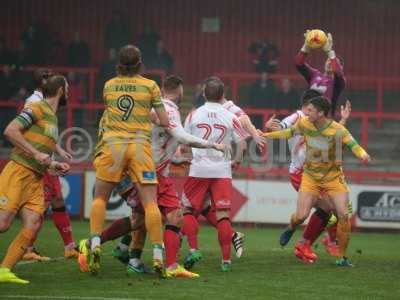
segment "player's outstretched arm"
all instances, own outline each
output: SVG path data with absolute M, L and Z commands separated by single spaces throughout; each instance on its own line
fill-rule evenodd
M 294 136 L 294 130 L 291 128 L 287 128 L 289 129 L 280 130 L 272 132 L 266 132 L 262 134 L 263 137 L 275 139 L 283 138 L 285 139 L 289 139 Z
M 250 119 L 248 115 L 247 116 L 246 114 L 239 117 L 239 120 L 243 129 L 250 135 L 257 145 L 259 147 L 264 147 L 264 141 L 262 137 L 260 136 L 258 131 L 253 124 Z
M 186 132 L 183 127 L 179 124 L 175 124 L 174 128 L 169 128 L 168 131 L 174 138 L 178 140 L 179 143 L 190 147 L 197 148 L 213 148 L 219 151 L 224 152 L 226 147 L 222 144 L 220 144 L 208 141 L 197 137 Z
M 342 140 L 342 141 L 353 153 L 356 157 L 360 159 L 363 163 L 368 164 L 371 160 L 371 158 L 367 152 L 362 148 L 348 131 L 346 128 L 343 133 Z
M 26 140 L 23 136 L 23 132 L 27 127 L 25 126 L 16 119 L 14 119 L 6 128 L 4 132 L 5 137 L 16 147 L 29 154 L 30 155 L 41 164 L 45 165 L 49 165 L 51 161 L 50 155 L 41 152 L 37 150 L 28 142 Z

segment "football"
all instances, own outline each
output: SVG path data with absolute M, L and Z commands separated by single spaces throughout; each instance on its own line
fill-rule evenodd
M 308 31 L 306 35 L 306 42 L 308 47 L 312 49 L 317 49 L 323 47 L 327 41 L 327 36 L 324 31 L 323 31 L 319 29 L 314 29 L 309 31 Z

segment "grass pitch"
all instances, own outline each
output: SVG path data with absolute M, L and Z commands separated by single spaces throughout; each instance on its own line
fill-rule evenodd
M 194 269 L 202 276 L 196 280 L 179 279 L 161 280 L 152 275 L 127 277 L 125 267 L 111 256 L 111 250 L 116 243 L 112 242 L 104 246 L 100 274 L 96 277 L 81 273 L 75 260 L 62 260 L 63 250 L 62 241 L 51 221 L 46 221 L 36 246 L 44 254 L 56 259 L 45 263 L 22 263 L 16 267 L 15 272 L 21 277 L 32 282 L 28 285 L 0 284 L 0 299 L 65 299 L 88 300 L 165 299 L 310 299 L 400 299 L 400 236 L 396 234 L 355 233 L 352 237 L 349 253 L 355 267 L 350 269 L 339 268 L 334 265 L 335 259 L 327 255 L 320 244 L 316 250 L 320 258 L 316 264 L 306 265 L 298 261 L 293 254 L 293 241 L 286 249 L 281 249 L 278 244 L 279 229 L 240 229 L 246 236 L 246 247 L 244 256 L 240 259 L 234 259 L 232 273 L 222 273 L 219 268 L 220 253 L 215 230 L 209 227 L 201 227 L 200 243 L 204 258 Z M 7 247 L 21 225 L 17 221 L 11 230 L 0 236 L 0 256 L 4 256 Z M 89 226 L 88 222 L 73 222 L 74 236 L 76 240 L 87 236 Z M 150 251 L 145 251 L 144 256 L 149 264 Z M 181 258 L 187 253 L 185 246 Z

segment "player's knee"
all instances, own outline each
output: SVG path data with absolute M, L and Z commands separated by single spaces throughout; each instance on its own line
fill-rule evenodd
M 133 213 L 130 218 L 131 220 L 131 229 L 133 230 L 137 230 L 139 228 L 143 227 L 145 222 L 145 218 L 144 214 L 140 213 Z
M 42 221 L 42 217 L 39 215 L 35 214 L 30 216 L 25 220 L 24 221 L 24 227 L 25 227 L 35 232 L 39 231 L 40 227 L 41 229 Z
M 296 215 L 297 223 L 299 224 L 303 224 L 307 218 L 308 216 L 308 214 L 304 213 L 297 213 Z
M 7 220 L 0 220 L 0 233 L 4 233 L 7 232 L 11 225 L 11 222 Z
M 0 217 L 0 233 L 4 233 L 4 232 L 8 231 L 8 230 L 11 226 L 13 218 L 10 215 L 6 214 L 1 214 Z
M 58 197 L 54 197 L 51 201 L 51 205 L 52 209 L 57 209 L 65 207 L 65 204 L 63 199 Z
M 230 216 L 230 210 L 228 209 L 217 209 L 216 212 L 216 217 L 218 221 L 225 218 L 229 218 Z
M 180 228 L 183 224 L 183 214 L 181 209 L 176 209 L 171 212 L 167 214 L 167 223 L 170 225 L 172 225 Z
M 337 212 L 337 217 L 339 221 L 342 220 L 347 221 L 349 218 L 348 211 L 346 210 L 347 211 Z

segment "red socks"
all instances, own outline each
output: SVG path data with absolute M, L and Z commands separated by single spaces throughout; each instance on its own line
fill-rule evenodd
M 303 234 L 303 238 L 306 240 L 310 241 L 311 246 L 324 230 L 329 220 L 330 214 L 326 213 L 326 212 L 319 208 L 317 208 L 315 212 L 312 215 L 307 225 L 304 230 Z
M 60 207 L 62 208 L 58 208 L 52 209 L 52 217 L 54 225 L 55 225 L 59 232 L 63 240 L 65 246 L 67 246 L 73 243 L 74 243 L 72 235 L 72 228 L 70 222 L 69 216 L 67 212 L 65 207 Z
M 113 240 L 120 237 L 125 235 L 131 232 L 132 228 L 131 227 L 131 221 L 129 217 L 127 217 L 120 219 L 116 220 L 108 227 L 104 230 L 102 232 L 100 237 L 101 241 L 102 244 L 108 241 Z
M 219 220 L 217 224 L 218 236 L 219 241 L 222 253 L 223 260 L 228 262 L 231 258 L 231 241 L 233 233 L 233 230 L 231 226 L 230 220 L 228 218 L 224 218 L 220 220 Z
M 183 227 L 182 232 L 185 236 L 186 235 L 190 250 L 191 249 L 198 249 L 198 242 L 197 238 L 199 227 L 197 219 L 191 214 L 185 214 L 183 220 Z
M 166 225 L 165 227 L 164 236 L 163 238 L 164 242 L 166 258 L 166 266 L 169 267 L 177 263 L 177 256 L 180 246 L 180 238 L 179 234 L 181 229 L 173 225 Z
M 329 237 L 330 241 L 335 241 L 337 237 L 336 238 L 337 230 L 337 223 L 333 225 L 327 229 L 327 230 Z

